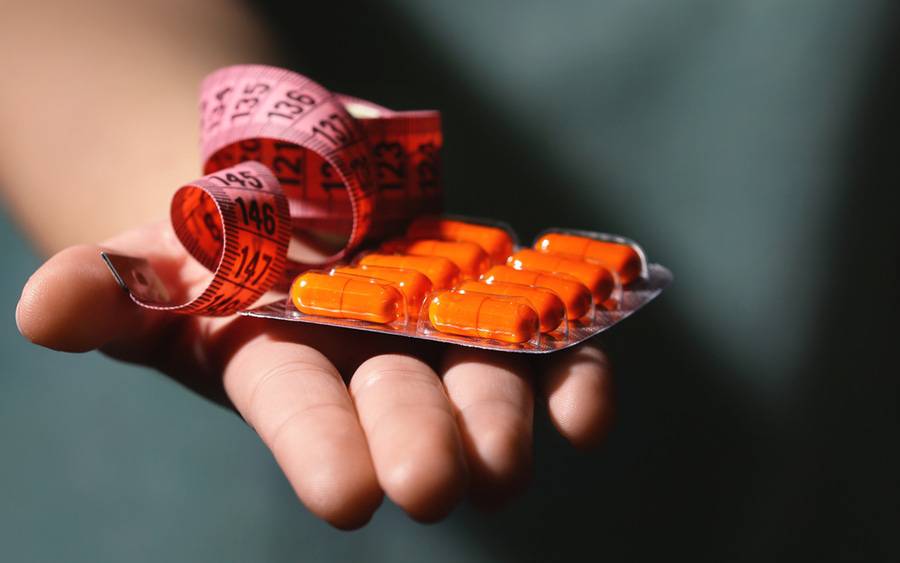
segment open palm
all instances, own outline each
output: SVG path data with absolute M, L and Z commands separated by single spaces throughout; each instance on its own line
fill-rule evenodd
M 167 224 L 159 223 L 123 233 L 100 246 L 85 245 L 68 248 L 48 260 L 27 282 L 15 315 L 21 333 L 34 342 L 53 349 L 80 352 L 99 349 L 113 357 L 154 367 L 207 397 L 235 409 L 253 427 L 271 451 L 302 502 L 319 517 L 340 528 L 355 528 L 368 521 L 385 494 L 418 521 L 442 519 L 467 492 L 477 504 L 493 505 L 523 489 L 530 475 L 534 394 L 544 397 L 551 418 L 560 432 L 579 448 L 597 443 L 605 433 L 611 413 L 610 375 L 604 354 L 591 344 L 542 358 L 485 351 L 329 327 L 237 317 L 227 318 L 190 317 L 137 308 L 117 285 L 99 257 L 100 249 L 147 257 L 166 280 L 190 293 L 209 275 L 187 255 Z

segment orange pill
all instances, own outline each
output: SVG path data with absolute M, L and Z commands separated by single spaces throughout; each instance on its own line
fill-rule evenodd
M 414 220 L 408 228 L 406 234 L 407 238 L 416 239 L 439 239 L 460 242 L 471 242 L 479 245 L 490 257 L 494 263 L 505 263 L 506 259 L 512 254 L 513 242 L 509 234 L 501 228 L 447 219 L 436 216 L 426 216 Z
M 389 282 L 402 293 L 406 301 L 408 315 L 413 317 L 417 316 L 427 295 L 431 291 L 432 283 L 425 275 L 415 270 L 374 266 L 360 266 L 358 267 L 340 267 L 333 269 L 336 274 L 363 276 Z
M 363 267 L 371 266 L 410 269 L 417 271 L 428 277 L 434 289 L 444 289 L 452 287 L 458 280 L 460 275 L 459 268 L 451 261 L 443 257 L 421 256 L 394 254 L 368 254 L 359 260 L 359 265 Z
M 463 275 L 469 277 L 477 277 L 490 267 L 490 258 L 481 247 L 474 243 L 468 242 L 450 242 L 431 239 L 408 240 L 404 239 L 395 239 L 382 244 L 382 250 L 388 252 L 399 252 L 413 255 L 428 256 L 439 256 L 451 260 L 460 270 Z
M 466 336 L 493 339 L 511 343 L 520 343 L 529 341 L 539 333 L 539 321 L 537 313 L 522 300 L 505 297 L 499 297 L 478 293 L 462 293 L 450 291 L 443 291 L 431 299 L 429 306 L 429 319 L 433 327 L 440 332 Z
M 642 262 L 639 254 L 634 248 L 626 244 L 595 240 L 591 238 L 557 233 L 550 233 L 543 236 L 535 243 L 534 248 L 542 252 L 571 256 L 598 263 L 617 275 L 622 285 L 628 284 L 640 276 L 642 267 Z
M 457 290 L 503 296 L 520 297 L 526 300 L 538 315 L 541 332 L 551 332 L 559 327 L 565 317 L 566 312 L 565 305 L 558 296 L 548 290 L 521 284 L 498 282 L 491 284 L 478 281 L 467 281 L 457 286 Z
M 591 294 L 584 284 L 573 277 L 564 274 L 525 270 L 517 270 L 508 266 L 494 266 L 481 279 L 486 283 L 505 282 L 528 285 L 548 289 L 554 292 L 561 299 L 565 306 L 567 319 L 572 320 L 580 318 L 588 312 L 591 304 Z
M 551 272 L 560 272 L 572 275 L 588 288 L 597 303 L 604 303 L 613 290 L 614 282 L 612 275 L 602 266 L 581 260 L 561 257 L 556 255 L 548 254 L 529 249 L 519 251 L 510 258 L 509 264 L 517 269 L 537 270 Z
M 293 283 L 290 291 L 291 299 L 297 309 L 306 314 L 348 319 L 355 319 L 384 324 L 404 319 L 405 307 L 403 295 L 388 282 L 338 274 L 332 275 L 314 272 L 307 272 L 297 277 Z

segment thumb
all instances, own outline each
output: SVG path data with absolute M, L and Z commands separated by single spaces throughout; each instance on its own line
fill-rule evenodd
M 24 287 L 16 309 L 16 323 L 21 334 L 36 344 L 60 351 L 83 352 L 98 348 L 126 335 L 145 334 L 162 321 L 162 315 L 137 307 L 115 281 L 100 257 L 101 248 L 93 245 L 78 245 L 62 250 L 47 261 L 30 277 Z

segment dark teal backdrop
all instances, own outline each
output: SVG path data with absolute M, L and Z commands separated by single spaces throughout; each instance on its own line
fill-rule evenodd
M 18 337 L 12 319 L 18 289 L 39 262 L 8 223 L 2 225 L 7 268 L 0 279 L 6 322 L 0 326 L 4 363 L 0 388 L 0 554 L 8 561 L 315 561 L 365 558 L 370 561 L 666 560 L 681 556 L 710 561 L 898 560 L 898 403 L 900 392 L 893 350 L 897 332 L 898 196 L 900 13 L 891 1 L 808 0 L 535 2 L 459 0 L 445 3 L 397 0 L 348 6 L 267 3 L 262 9 L 281 38 L 285 63 L 335 89 L 398 108 L 437 107 L 445 113 L 447 202 L 450 211 L 503 218 L 527 236 L 550 224 L 620 232 L 644 242 L 649 256 L 673 269 L 677 281 L 661 300 L 604 338 L 617 369 L 618 421 L 605 447 L 593 454 L 574 453 L 538 418 L 535 480 L 528 494 L 497 514 L 483 515 L 464 507 L 437 527 L 413 524 L 387 502 L 369 527 L 349 535 L 333 531 L 302 510 L 263 447 L 237 418 L 147 371 L 115 364 L 97 355 L 68 356 L 35 349 Z

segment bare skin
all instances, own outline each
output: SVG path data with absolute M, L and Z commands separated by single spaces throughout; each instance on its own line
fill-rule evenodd
M 265 62 L 267 49 L 250 16 L 224 0 L 208 0 L 203 6 L 221 10 L 222 25 L 244 26 L 242 44 L 217 44 L 228 32 L 203 38 L 199 50 L 186 30 L 168 29 L 168 35 L 155 35 L 146 20 L 174 3 L 146 3 L 149 15 L 119 8 L 122 2 L 105 5 L 110 35 L 99 34 L 89 41 L 69 35 L 89 10 L 74 10 L 66 24 L 29 17 L 36 8 L 22 5 L 0 24 L 0 39 L 24 27 L 37 34 L 57 34 L 58 49 L 93 56 L 72 91 L 89 99 L 80 112 L 60 111 L 52 92 L 40 85 L 54 83 L 45 63 L 55 55 L 52 44 L 0 64 L 29 69 L 19 86 L 2 89 L 0 145 L 0 183 L 9 209 L 41 250 L 56 253 L 27 281 L 15 314 L 20 333 L 38 345 L 71 353 L 98 349 L 117 359 L 151 366 L 211 399 L 236 410 L 266 443 L 301 501 L 317 516 L 339 528 L 352 529 L 367 523 L 385 495 L 419 521 L 438 521 L 466 496 L 485 506 L 498 505 L 522 490 L 528 481 L 532 458 L 532 423 L 535 400 L 545 403 L 558 431 L 577 447 L 590 447 L 603 439 L 611 416 L 610 372 L 604 354 L 592 344 L 539 360 L 317 326 L 302 326 L 241 318 L 214 319 L 153 312 L 136 307 L 117 286 L 99 257 L 100 248 L 150 258 L 156 268 L 187 292 L 198 289 L 208 274 L 189 258 L 166 223 L 160 221 L 174 188 L 197 175 L 193 108 L 196 85 L 203 74 L 220 64 L 251 59 Z M 140 75 L 113 96 L 96 85 L 117 82 L 115 61 L 102 58 L 124 41 L 116 29 L 140 24 L 131 42 L 146 42 L 143 62 L 158 70 L 150 85 Z M 145 100 L 155 100 L 142 115 L 131 117 L 126 131 L 108 114 L 120 99 Z M 44 106 L 61 133 L 49 140 L 31 132 L 30 112 Z M 148 152 L 163 151 L 165 166 L 146 166 Z M 60 156 L 53 166 L 47 166 L 47 142 Z M 71 245 L 80 241 L 101 240 L 119 231 L 100 245 Z M 58 197 L 60 188 L 73 195 L 68 201 Z M 158 220 L 139 229 L 127 226 Z

